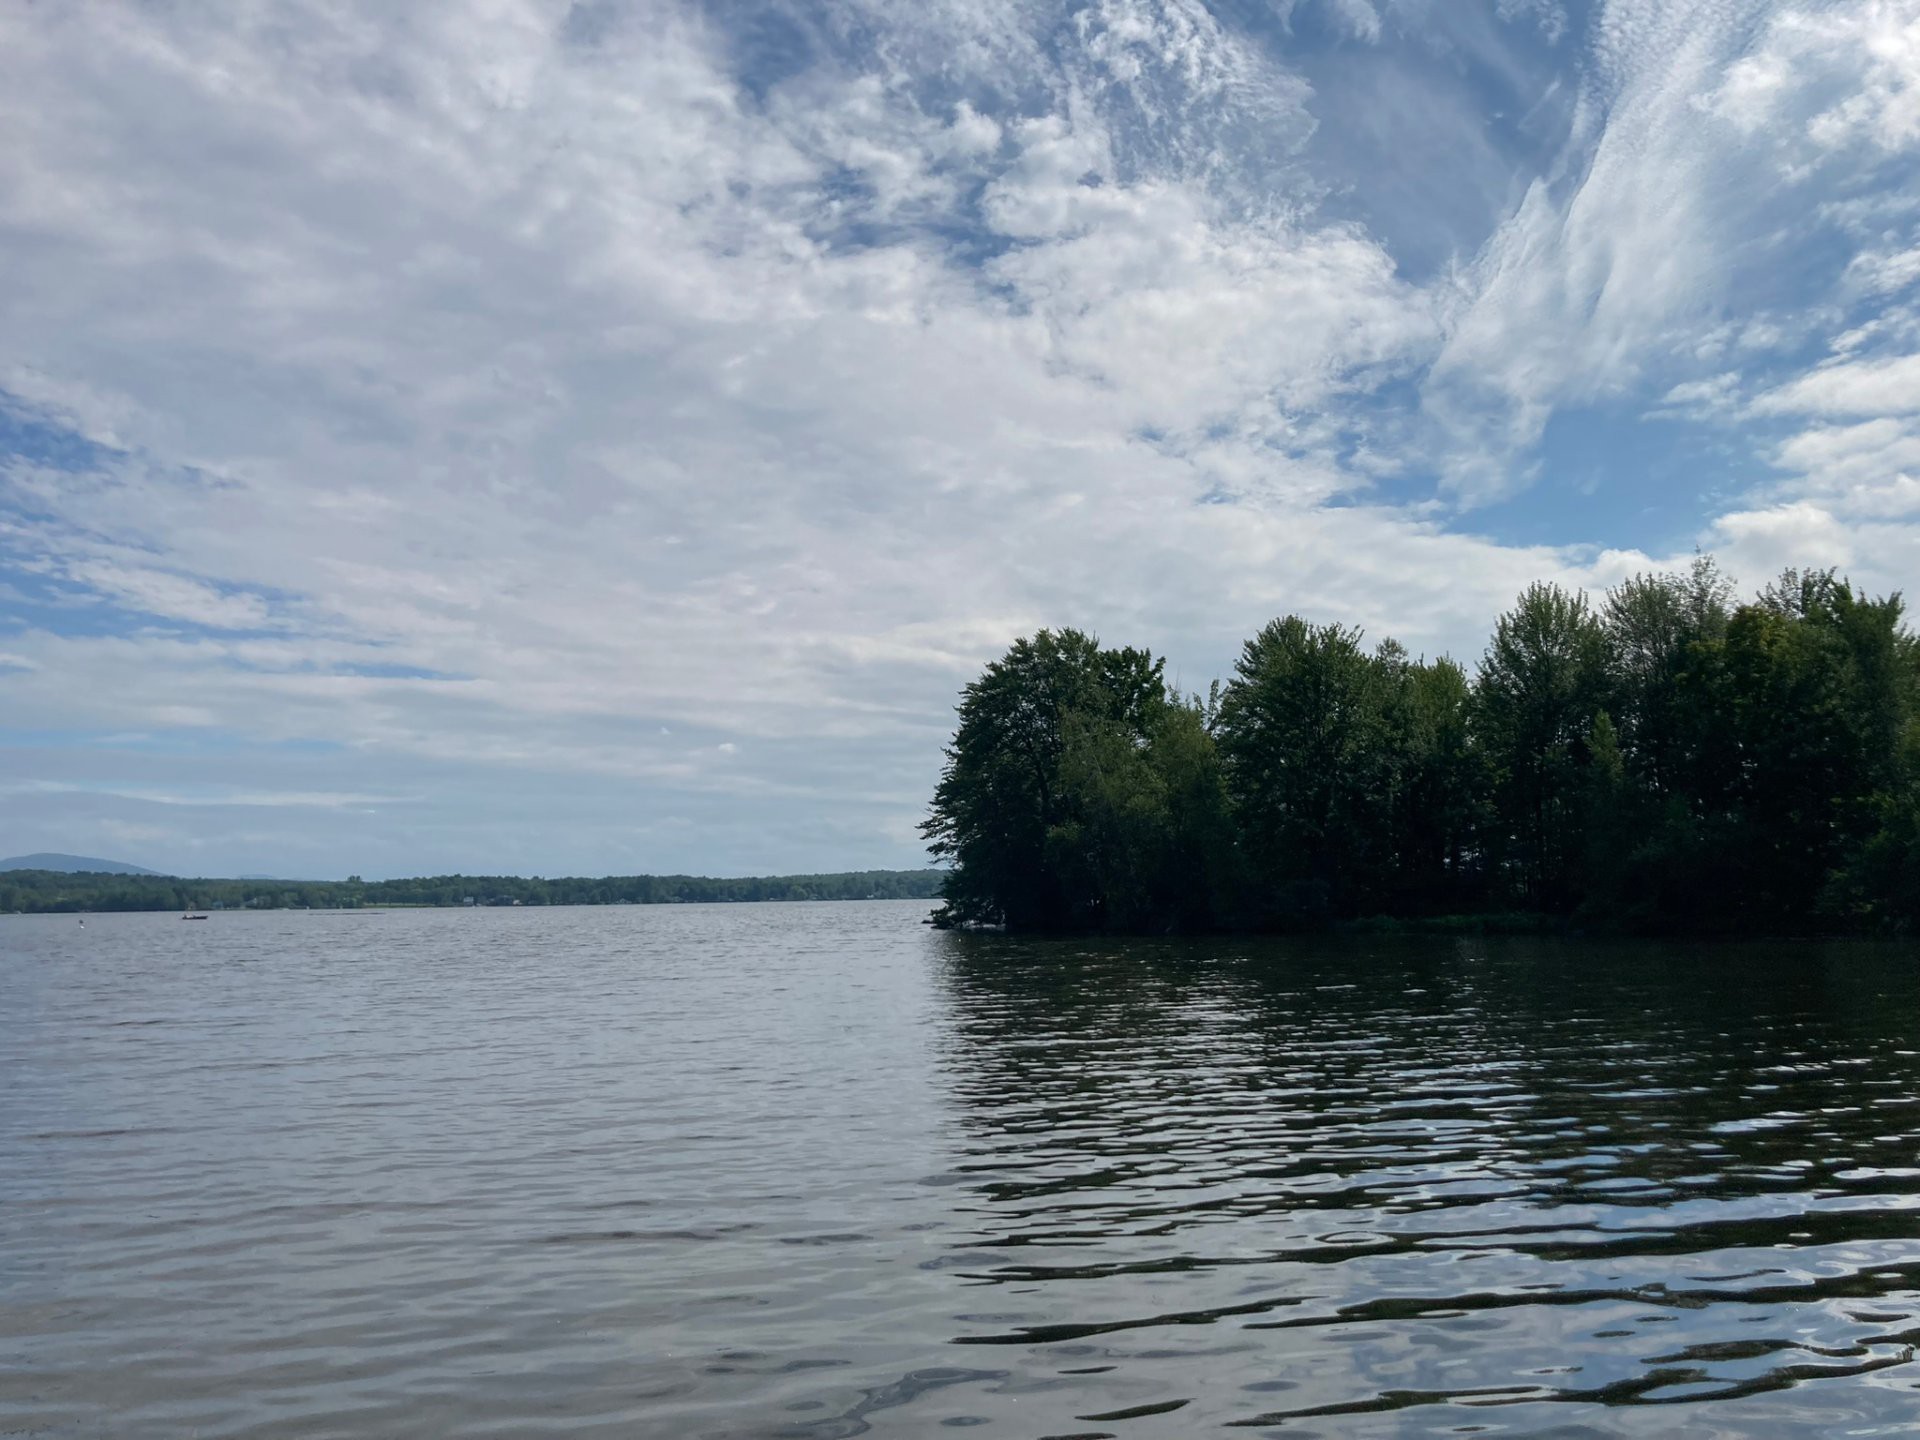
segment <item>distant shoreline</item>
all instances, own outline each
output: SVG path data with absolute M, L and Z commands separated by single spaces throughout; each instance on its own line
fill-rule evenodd
M 134 913 L 191 910 L 333 910 L 445 908 L 522 908 L 556 906 L 871 900 L 876 899 L 935 900 L 941 897 L 946 872 L 930 869 L 839 872 L 785 876 L 729 877 L 650 875 L 560 878 L 450 875 L 368 882 L 352 877 L 344 881 L 291 881 L 189 878 L 88 872 L 0 871 L 0 914 Z

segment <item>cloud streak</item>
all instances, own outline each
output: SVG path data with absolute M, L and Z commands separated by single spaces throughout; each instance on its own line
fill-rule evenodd
M 107 823 L 153 827 L 210 864 L 319 873 L 460 868 L 743 870 L 906 862 L 958 685 L 1015 633 L 1051 622 L 1162 647 L 1190 683 L 1224 672 L 1241 635 L 1287 608 L 1471 655 L 1491 615 L 1529 578 L 1603 584 L 1647 557 L 1580 532 L 1506 533 L 1494 502 L 1551 473 L 1554 417 L 1628 398 L 1666 430 L 1733 427 L 1768 473 L 1744 496 L 1701 515 L 1695 533 L 1769 564 L 1795 505 L 1829 519 L 1802 531 L 1877 577 L 1910 555 L 1898 502 L 1909 460 L 1903 220 L 1891 176 L 1909 152 L 1911 6 L 1712 5 L 1685 24 L 1657 5 L 1490 6 L 1476 41 L 1535 93 L 1577 92 L 1565 131 L 1544 132 L 1479 255 L 1423 275 L 1364 217 L 1318 159 L 1355 64 L 1445 65 L 1463 42 L 1407 3 L 1276 8 L 1262 21 L 1190 3 L 711 6 L 479 0 L 420 13 L 377 6 L 35 7 L 0 16 L 0 392 L 0 552 L 10 576 L 0 677 L 13 775 L 52 764 L 72 790 L 42 794 L 16 848 L 85 849 Z M 323 807 L 288 800 L 272 841 L 299 864 L 245 860 L 268 833 L 153 815 L 208 752 L 225 756 L 238 795 L 425 797 L 374 835 L 311 823 Z M 1832 217 L 1811 243 L 1792 228 L 1822 204 Z M 1828 453 L 1846 485 L 1802 479 Z M 1795 286 L 1750 284 L 1790 262 Z

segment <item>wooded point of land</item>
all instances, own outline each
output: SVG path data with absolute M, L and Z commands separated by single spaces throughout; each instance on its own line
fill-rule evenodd
M 1738 932 L 1903 931 L 1920 924 L 1920 645 L 1905 624 L 1901 596 L 1869 598 L 1831 570 L 1788 571 L 1744 604 L 1708 556 L 1683 573 L 1638 575 L 1593 604 L 1582 594 L 1536 583 L 1501 617 L 1473 673 L 1450 659 L 1417 660 L 1391 638 L 1369 648 L 1359 630 L 1287 615 L 1246 641 L 1231 678 L 1199 696 L 1168 687 L 1163 658 L 1064 629 L 1020 640 L 966 689 L 925 834 L 935 857 L 951 865 L 940 922 L 1039 931 L 1289 929 L 1360 917 L 1529 911 L 1609 930 Z

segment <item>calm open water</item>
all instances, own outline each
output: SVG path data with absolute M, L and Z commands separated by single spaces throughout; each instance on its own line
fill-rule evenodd
M 0 1434 L 59 1436 L 937 1436 L 967 1426 L 995 1436 L 1886 1435 L 1920 1423 L 1920 949 L 1860 946 L 1629 946 L 1500 940 L 1028 944 L 928 931 L 918 903 L 447 912 L 0 919 Z

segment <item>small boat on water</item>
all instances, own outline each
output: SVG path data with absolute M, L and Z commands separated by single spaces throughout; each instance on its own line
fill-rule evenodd
M 182 913 L 181 920 L 205 920 L 209 918 L 207 913 L 186 911 Z

